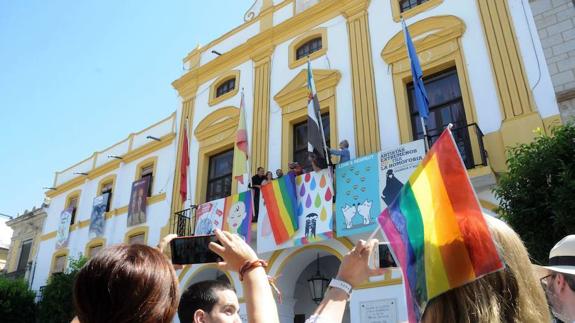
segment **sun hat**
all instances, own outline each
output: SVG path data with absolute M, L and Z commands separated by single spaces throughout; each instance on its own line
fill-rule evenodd
M 567 274 L 575 275 L 575 235 L 568 235 L 559 241 L 551 250 L 549 256 L 549 266 L 539 266 L 535 265 L 537 272 L 541 275 L 546 276 L 545 272 L 550 271 Z

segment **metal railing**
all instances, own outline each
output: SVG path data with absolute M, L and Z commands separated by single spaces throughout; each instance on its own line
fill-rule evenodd
M 194 231 L 195 223 L 195 212 L 198 206 L 192 205 L 192 207 L 174 213 L 174 216 L 172 226 L 172 232 L 177 234 L 179 236 L 189 236 L 193 235 Z
M 484 147 L 483 139 L 484 135 L 479 127 L 475 122 L 467 125 L 459 127 L 455 127 L 451 129 L 455 141 L 465 165 L 467 169 L 472 169 L 481 166 L 487 166 L 487 153 Z M 440 135 L 440 134 L 427 136 L 431 147 Z
M 20 269 L 22 270 L 18 270 L 11 272 L 3 274 L 4 277 L 10 279 L 16 279 L 25 278 L 26 270 L 27 269 Z

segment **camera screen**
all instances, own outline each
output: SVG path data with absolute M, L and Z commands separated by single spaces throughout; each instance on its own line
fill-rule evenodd
M 378 246 L 379 258 L 379 268 L 394 268 L 398 267 L 395 261 L 388 244 L 379 244 Z
M 171 241 L 172 257 L 172 263 L 177 264 L 187 264 L 212 263 L 222 261 L 222 259 L 208 248 L 209 243 L 213 241 L 217 243 L 218 241 L 215 235 L 186 237 L 176 238 Z

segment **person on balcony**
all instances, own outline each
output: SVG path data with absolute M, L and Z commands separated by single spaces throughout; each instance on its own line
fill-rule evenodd
M 348 141 L 344 139 L 339 144 L 339 148 L 341 149 L 332 149 L 330 148 L 329 150 L 332 155 L 339 156 L 339 163 L 343 163 L 349 161 L 350 159 L 349 145 Z
M 282 177 L 284 174 L 283 175 L 283 170 L 281 169 L 277 169 L 276 172 L 276 178 L 278 178 L 278 179 Z
M 260 190 L 262 183 L 265 180 L 266 176 L 265 178 L 264 168 L 260 166 L 260 167 L 257 168 L 257 174 L 252 177 L 251 182 L 250 188 L 254 189 L 253 190 L 254 198 L 254 215 L 252 221 L 253 222 L 257 222 L 259 212 Z

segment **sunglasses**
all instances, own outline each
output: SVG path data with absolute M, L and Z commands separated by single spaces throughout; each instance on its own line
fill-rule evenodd
M 548 278 L 554 278 L 554 274 L 550 274 L 546 276 L 545 276 L 540 279 L 541 286 L 545 289 L 547 289 L 548 285 L 549 285 Z

